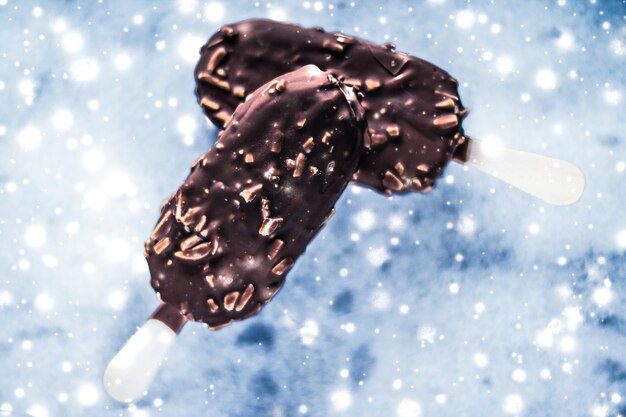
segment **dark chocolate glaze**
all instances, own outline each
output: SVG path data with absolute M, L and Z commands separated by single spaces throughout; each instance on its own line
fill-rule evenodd
M 207 116 L 218 126 L 223 126 L 237 106 L 246 99 L 247 95 L 268 80 L 307 64 L 312 64 L 336 74 L 345 84 L 353 86 L 362 94 L 362 105 L 366 112 L 369 130 L 364 140 L 366 148 L 353 179 L 357 182 L 386 193 L 429 190 L 448 162 L 455 154 L 455 149 L 465 141 L 460 123 L 467 113 L 459 98 L 456 80 L 443 70 L 423 60 L 395 50 L 391 43 L 381 46 L 364 40 L 338 33 L 327 33 L 319 28 L 309 29 L 294 25 L 265 20 L 253 19 L 225 26 L 204 45 L 195 71 L 197 99 Z
M 146 242 L 146 254 L 152 279 L 151 284 L 162 301 L 180 310 L 186 318 L 205 322 L 212 328 L 219 328 L 257 313 L 281 288 L 289 270 L 333 212 L 333 206 L 354 173 L 363 150 L 362 137 L 366 127 L 364 112 L 351 88 L 343 85 L 331 75 L 311 65 L 280 77 L 261 87 L 237 108 L 214 147 L 197 159 L 184 183 L 162 207 L 161 216 L 150 239 Z

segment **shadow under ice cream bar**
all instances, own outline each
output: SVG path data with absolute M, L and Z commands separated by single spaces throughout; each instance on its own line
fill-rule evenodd
M 280 77 L 257 90 L 235 113 L 213 148 L 197 159 L 182 186 L 163 206 L 160 218 L 145 248 L 152 279 L 151 284 L 163 303 L 153 316 L 112 361 L 105 374 L 105 385 L 112 397 L 121 401 L 132 401 L 143 394 L 168 347 L 187 320 L 201 321 L 216 329 L 255 314 L 281 289 L 288 272 L 334 211 L 334 205 L 354 173 L 362 153 L 365 124 L 364 114 L 355 95 L 332 76 L 311 65 Z
M 379 45 L 340 33 L 328 33 L 319 28 L 308 29 L 295 25 L 259 19 L 252 19 L 225 26 L 204 44 L 195 72 L 197 100 L 207 116 L 218 126 L 223 126 L 239 103 L 243 102 L 248 94 L 271 79 L 310 63 L 336 74 L 345 84 L 354 86 L 362 97 L 361 104 L 365 110 L 368 124 L 364 153 L 354 176 L 356 182 L 386 193 L 430 190 L 450 159 L 476 167 L 552 204 L 568 204 L 577 200 L 582 191 L 584 179 L 579 169 L 569 163 L 518 151 L 502 150 L 498 153 L 465 135 L 461 123 L 468 113 L 459 99 L 458 82 L 445 71 L 426 61 L 395 50 L 392 44 Z

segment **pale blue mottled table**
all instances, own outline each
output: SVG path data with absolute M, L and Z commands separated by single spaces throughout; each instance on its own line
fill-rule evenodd
M 626 215 L 624 107 L 626 100 L 626 5 L 620 1 L 358 1 L 178 1 L 153 3 L 146 1 L 0 1 L 0 392 L 0 407 L 40 417 L 107 416 L 387 416 L 408 417 L 431 416 L 613 416 L 626 413 Z M 351 186 L 338 204 L 336 215 L 294 268 L 282 293 L 258 316 L 215 333 L 195 324 L 186 327 L 147 397 L 131 408 L 109 401 L 100 384 L 104 365 L 156 306 L 143 257 L 143 243 L 157 218 L 159 205 L 185 177 L 190 163 L 214 141 L 217 132 L 203 117 L 193 97 L 193 69 L 199 45 L 223 24 L 248 17 L 268 17 L 340 30 L 380 42 L 393 41 L 401 49 L 438 64 L 460 80 L 463 101 L 472 111 L 464 126 L 471 136 L 498 140 L 505 145 L 569 160 L 583 168 L 589 182 L 582 200 L 570 207 L 549 207 L 478 172 L 452 164 L 431 193 L 390 198 Z

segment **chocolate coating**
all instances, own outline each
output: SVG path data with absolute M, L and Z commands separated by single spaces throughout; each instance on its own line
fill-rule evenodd
M 307 64 L 313 64 L 336 75 L 346 84 L 356 87 L 362 95 L 361 103 L 366 112 L 369 130 L 364 140 L 366 148 L 353 180 L 386 193 L 429 190 L 448 162 L 455 154 L 455 149 L 465 141 L 460 123 L 467 113 L 459 98 L 456 80 L 443 70 L 423 60 L 395 50 L 392 44 L 382 46 L 357 38 L 339 33 L 327 33 L 319 28 L 307 29 L 299 26 L 266 20 L 253 19 L 225 26 L 210 38 L 201 50 L 201 55 L 195 71 L 197 98 L 205 113 L 216 125 L 222 127 L 238 104 L 244 101 L 249 93 L 268 80 Z
M 281 288 L 289 270 L 333 212 L 333 206 L 354 173 L 363 150 L 364 112 L 351 88 L 344 86 L 331 75 L 309 65 L 266 84 L 250 95 L 247 101 L 238 107 L 214 147 L 197 159 L 184 183 L 163 206 L 160 218 L 151 237 L 146 244 L 146 254 L 152 278 L 151 284 L 163 302 L 176 307 L 189 319 L 206 322 L 211 328 L 219 328 L 257 313 Z

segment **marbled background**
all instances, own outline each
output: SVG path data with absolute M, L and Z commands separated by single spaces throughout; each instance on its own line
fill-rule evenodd
M 626 256 L 624 103 L 626 99 L 626 5 L 621 1 L 364 1 L 274 1 L 270 3 L 233 0 L 151 2 L 147 1 L 0 1 L 0 408 L 39 417 L 106 416 L 400 416 L 600 416 L 626 415 Z M 551 207 L 480 173 L 452 163 L 432 193 L 388 198 L 352 185 L 343 196 L 333 219 L 292 271 L 284 290 L 258 316 L 214 333 L 195 323 L 186 327 L 146 398 L 130 408 L 111 401 L 101 387 L 104 365 L 157 305 L 142 255 L 144 242 L 157 218 L 159 205 L 182 182 L 192 161 L 215 141 L 216 131 L 203 117 L 193 95 L 193 69 L 199 45 L 223 24 L 249 17 L 268 17 L 343 31 L 380 42 L 393 41 L 401 49 L 438 64 L 460 80 L 463 101 L 472 111 L 464 126 L 471 136 L 498 140 L 505 145 L 569 160 L 583 168 L 589 182 L 582 200 L 570 207 Z

